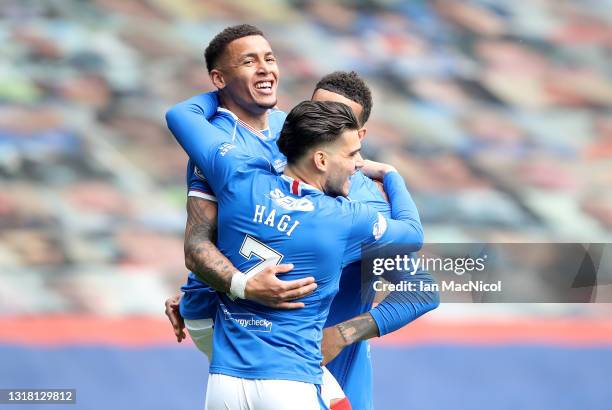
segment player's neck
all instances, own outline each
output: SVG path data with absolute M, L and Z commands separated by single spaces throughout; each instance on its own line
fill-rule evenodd
M 263 130 L 268 128 L 268 119 L 267 110 L 261 108 L 261 112 L 254 113 L 245 109 L 239 105 L 231 99 L 224 96 L 220 94 L 220 106 L 230 111 L 235 115 L 242 121 L 247 124 L 251 127 L 257 130 Z
M 303 169 L 298 165 L 292 165 L 288 164 L 284 169 L 283 174 L 294 179 L 305 183 L 323 192 L 323 186 L 322 181 L 318 178 L 311 172 L 305 169 Z

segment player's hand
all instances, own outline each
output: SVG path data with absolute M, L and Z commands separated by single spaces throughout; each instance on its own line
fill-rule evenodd
M 245 291 L 245 298 L 263 305 L 270 307 L 284 309 L 295 309 L 304 307 L 304 303 L 300 302 L 294 302 L 294 300 L 311 294 L 317 287 L 314 277 L 310 277 L 289 281 L 284 281 L 277 278 L 277 274 L 289 272 L 294 268 L 293 264 L 282 264 L 269 267 L 257 273 L 247 280 Z
M 165 313 L 169 320 L 173 328 L 176 338 L 179 343 L 187 337 L 184 331 L 185 327 L 184 320 L 179 311 L 179 305 L 181 296 L 182 295 L 178 294 L 169 298 L 165 302 Z
M 332 326 L 324 328 L 321 346 L 321 350 L 323 358 L 321 365 L 324 366 L 335 358 L 342 350 L 346 345 L 345 339 L 342 336 L 339 330 L 336 326 Z
M 395 167 L 388 164 L 373 161 L 369 160 L 364 160 L 364 164 L 361 170 L 367 177 L 374 180 L 383 181 L 385 175 L 389 172 L 396 171 Z

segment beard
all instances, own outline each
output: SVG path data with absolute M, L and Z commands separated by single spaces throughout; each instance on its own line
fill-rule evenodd
M 325 194 L 332 197 L 348 197 L 348 188 L 346 193 L 344 191 L 344 180 L 340 181 L 335 181 L 331 179 L 328 179 L 325 184 L 323 188 Z
M 268 103 L 266 104 L 255 101 L 256 105 L 260 108 L 268 110 L 266 109 L 269 109 L 274 108 L 277 104 L 277 99 L 275 99 L 274 102 Z

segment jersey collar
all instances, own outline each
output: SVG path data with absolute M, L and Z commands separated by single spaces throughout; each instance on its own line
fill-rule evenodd
M 241 126 L 246 129 L 259 138 L 265 141 L 269 140 L 272 136 L 266 136 L 262 131 L 266 131 L 270 134 L 271 132 L 269 127 L 263 130 L 258 130 L 254 128 L 239 118 L 231 111 L 225 108 L 219 107 L 217 110 L 218 112 L 225 113 L 229 115 Z
M 288 182 L 290 191 L 293 195 L 300 196 L 316 193 L 322 193 L 322 191 L 318 189 L 313 186 L 293 178 L 283 174 L 281 178 L 287 182 Z

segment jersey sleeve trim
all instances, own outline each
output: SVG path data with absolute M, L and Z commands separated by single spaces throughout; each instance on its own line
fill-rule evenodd
M 214 196 L 210 194 L 195 190 L 190 190 L 188 193 L 188 197 L 196 197 L 215 202 L 217 202 L 217 198 Z

